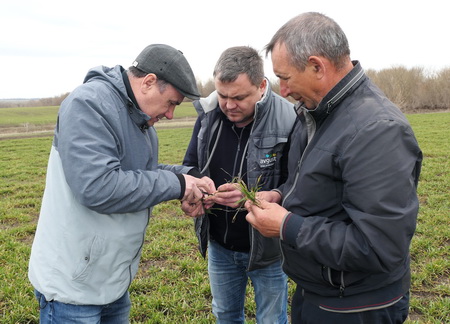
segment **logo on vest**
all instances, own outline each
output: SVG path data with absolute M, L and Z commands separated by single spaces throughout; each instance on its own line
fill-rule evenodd
M 259 164 L 261 168 L 265 168 L 273 166 L 277 160 L 277 153 L 268 153 L 264 155 L 264 157 L 259 160 Z

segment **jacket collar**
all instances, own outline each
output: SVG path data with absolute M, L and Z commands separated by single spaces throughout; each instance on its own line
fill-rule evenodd
M 264 93 L 261 99 L 256 103 L 255 108 L 254 119 L 255 123 L 260 120 L 269 106 L 268 103 L 270 99 L 271 87 L 269 80 L 266 78 L 266 88 Z
M 331 114 L 338 105 L 352 90 L 357 83 L 362 79 L 365 74 L 363 69 L 358 61 L 353 61 L 354 68 L 332 89 L 328 93 L 321 101 L 317 107 L 313 110 L 307 110 L 313 116 L 316 121 L 326 118 L 327 115 Z M 296 109 L 298 112 L 299 105 L 296 105 Z
M 147 123 L 150 117 L 141 110 L 139 106 L 132 90 L 128 75 L 126 70 L 122 70 L 122 77 L 126 90 L 128 96 L 127 103 L 128 112 L 130 117 L 135 124 L 143 131 L 149 128 Z

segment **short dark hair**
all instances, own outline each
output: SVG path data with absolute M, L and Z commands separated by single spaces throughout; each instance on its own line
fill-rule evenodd
M 256 50 L 248 46 L 238 46 L 229 48 L 222 53 L 215 66 L 213 76 L 222 82 L 234 82 L 241 73 L 246 73 L 251 83 L 256 86 L 259 87 L 264 78 L 264 72 L 263 59 Z

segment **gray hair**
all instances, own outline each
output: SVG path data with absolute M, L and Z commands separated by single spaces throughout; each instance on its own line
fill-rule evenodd
M 137 78 L 142 78 L 149 74 L 133 66 L 130 66 L 128 70 L 132 75 L 133 76 Z M 169 83 L 165 80 L 157 76 L 157 83 L 160 93 L 163 93 L 167 87 L 167 86 Z
M 311 12 L 301 14 L 291 19 L 280 28 L 265 47 L 266 55 L 273 51 L 274 47 L 278 44 L 285 44 L 287 50 L 290 55 L 291 64 L 297 67 L 301 71 L 305 71 L 309 56 L 321 56 L 327 58 L 334 64 L 337 69 L 343 68 L 350 57 L 350 51 L 347 37 L 339 25 L 332 19 L 322 14 L 315 12 Z
M 226 83 L 235 81 L 240 74 L 246 73 L 251 83 L 256 86 L 259 87 L 264 78 L 264 68 L 263 59 L 256 50 L 248 46 L 238 46 L 229 48 L 222 53 L 214 68 L 213 76 L 222 82 Z

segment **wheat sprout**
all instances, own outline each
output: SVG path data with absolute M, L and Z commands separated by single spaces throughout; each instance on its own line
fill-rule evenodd
M 242 193 L 243 197 L 235 203 L 242 206 L 248 199 L 251 203 L 258 207 L 262 209 L 259 201 L 256 196 L 257 192 L 263 187 L 260 183 L 262 175 L 260 175 L 257 179 L 255 186 L 249 188 L 241 177 L 234 177 L 229 183 L 236 184 L 238 190 Z M 238 207 L 235 214 L 232 219 L 233 224 L 234 223 L 239 212 L 246 209 L 242 207 Z M 215 215 L 211 210 L 225 210 L 220 208 L 210 208 L 205 210 L 205 214 L 211 214 Z M 215 194 L 207 194 L 210 196 Z
M 249 188 L 242 179 L 243 178 L 238 177 L 234 177 L 231 182 L 237 184 L 238 190 L 242 193 L 243 197 L 238 201 L 236 203 L 240 205 L 243 205 L 247 200 L 251 201 L 251 203 L 260 208 L 262 208 L 256 196 L 257 192 L 261 189 L 262 186 L 260 185 L 261 175 L 260 175 L 257 180 L 255 186 Z M 239 211 L 243 210 L 243 208 L 237 208 L 237 210 L 234 216 L 233 217 L 232 222 L 234 222 L 236 218 Z

